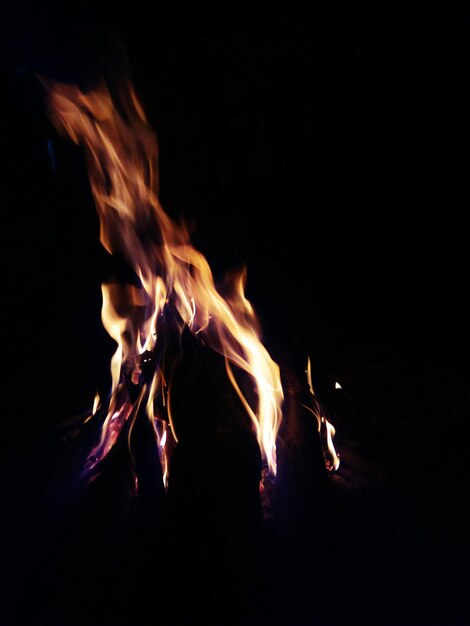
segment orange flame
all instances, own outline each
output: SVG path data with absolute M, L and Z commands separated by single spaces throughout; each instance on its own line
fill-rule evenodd
M 138 286 L 102 285 L 102 320 L 104 326 L 117 345 L 111 364 L 112 381 L 108 413 L 103 425 L 101 439 L 88 459 L 87 468 L 92 469 L 109 452 L 126 421 L 135 419 L 140 405 L 146 397 L 145 409 L 155 431 L 166 484 L 168 475 L 168 459 L 165 453 L 170 436 L 177 440 L 168 404 L 169 387 L 161 369 L 157 366 L 151 380 L 143 382 L 138 400 L 131 402 L 125 383 L 126 374 L 133 382 L 140 379 L 142 355 L 154 351 L 159 341 L 160 326 L 164 311 L 171 307 L 179 333 L 186 327 L 203 338 L 204 343 L 224 356 L 228 375 L 252 422 L 264 460 L 272 474 L 276 475 L 276 437 L 282 416 L 283 393 L 278 365 L 272 360 L 260 339 L 256 315 L 245 295 L 245 272 L 240 272 L 232 280 L 230 297 L 223 297 L 216 286 L 207 259 L 191 245 L 185 224 L 176 223 L 163 209 L 159 200 L 157 141 L 131 83 L 124 81 L 117 106 L 104 82 L 87 94 L 74 85 L 59 84 L 43 80 L 49 95 L 50 116 L 56 127 L 84 148 L 93 195 L 100 223 L 100 242 L 110 254 L 123 254 L 138 278 Z M 238 368 L 248 374 L 253 382 L 255 401 L 246 397 L 237 384 L 233 368 Z M 154 407 L 157 399 L 167 408 L 169 423 L 162 425 Z

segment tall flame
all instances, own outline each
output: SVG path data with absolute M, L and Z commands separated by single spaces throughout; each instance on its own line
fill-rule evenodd
M 86 470 L 91 471 L 110 450 L 126 421 L 134 421 L 142 403 L 155 430 L 166 483 L 169 471 L 166 450 L 170 436 L 178 440 L 168 409 L 169 422 L 161 423 L 155 405 L 168 405 L 169 389 L 163 370 L 156 366 L 150 379 L 142 382 L 137 400 L 130 398 L 126 380 L 138 381 L 142 371 L 142 359 L 156 351 L 165 317 L 170 313 L 179 333 L 186 327 L 201 337 L 206 345 L 223 355 L 229 377 L 252 421 L 264 461 L 272 474 L 276 475 L 276 437 L 282 416 L 283 393 L 279 368 L 261 342 L 256 314 L 245 295 L 245 272 L 233 276 L 229 296 L 223 297 L 216 285 L 206 257 L 191 245 L 188 231 L 184 224 L 175 222 L 163 209 L 159 200 L 158 165 L 158 146 L 155 133 L 150 126 L 132 85 L 125 80 L 116 103 L 104 82 L 87 94 L 73 85 L 44 81 L 49 95 L 50 116 L 56 127 L 84 148 L 92 191 L 100 223 L 100 241 L 109 254 L 122 254 L 137 276 L 136 285 L 103 284 L 102 322 L 117 345 L 111 364 L 112 383 L 107 415 L 104 421 L 100 440 L 88 458 Z M 254 392 L 248 399 L 236 381 L 236 368 L 247 373 L 253 382 Z

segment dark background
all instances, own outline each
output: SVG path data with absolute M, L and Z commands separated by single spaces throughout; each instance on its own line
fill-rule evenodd
M 248 8 L 225 4 L 209 9 L 198 4 L 122 2 L 90 7 L 10 5 L 2 19 L 3 145 L 1 231 L 2 273 L 2 447 L 5 578 L 2 624 L 72 624 L 190 622 L 236 623 L 329 624 L 467 624 L 470 620 L 465 598 L 468 575 L 468 272 L 470 129 L 469 14 L 463 3 L 419 2 L 383 2 L 255 3 Z M 155 533 L 141 522 L 114 521 L 94 500 L 76 523 L 43 504 L 51 441 L 56 425 L 90 407 L 96 388 L 107 389 L 109 359 L 114 349 L 100 323 L 100 284 L 108 264 L 98 240 L 98 225 L 80 149 L 59 136 L 48 121 L 36 73 L 86 85 L 102 73 L 114 75 L 126 66 L 159 138 L 162 205 L 173 217 L 184 216 L 193 226 L 193 243 L 207 256 L 216 277 L 245 264 L 248 270 L 247 292 L 259 316 L 266 346 L 281 363 L 312 357 L 314 375 L 338 431 L 338 447 L 344 460 L 336 478 L 318 484 L 299 470 L 299 493 L 291 516 L 278 504 L 281 523 L 269 529 L 262 559 L 241 530 L 231 530 L 232 554 L 223 552 L 224 529 L 206 536 L 177 527 L 173 541 L 186 537 L 185 551 L 165 555 L 186 570 L 180 587 L 176 565 L 171 575 L 153 543 Z M 198 492 L 203 505 L 223 507 L 220 492 L 234 490 L 237 459 L 232 450 L 226 480 L 219 489 Z M 220 556 L 202 557 L 208 545 Z M 215 607 L 209 618 L 203 599 Z M 344 388 L 333 394 L 335 380 Z

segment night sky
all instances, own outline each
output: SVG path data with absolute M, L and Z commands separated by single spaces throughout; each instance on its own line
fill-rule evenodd
M 8 7 L 2 21 L 3 148 L 1 221 L 2 285 L 1 327 L 3 356 L 1 433 L 5 567 L 1 625 L 191 624 L 282 626 L 360 624 L 469 625 L 470 613 L 465 599 L 469 560 L 468 523 L 469 313 L 467 305 L 470 171 L 470 14 L 464 3 L 372 2 L 253 3 L 247 9 L 228 2 L 212 9 L 198 4 L 135 1 L 60 8 L 41 3 L 33 7 L 20 2 Z M 49 473 L 58 460 L 52 443 L 59 423 L 90 408 L 96 389 L 107 390 L 109 361 L 115 347 L 100 324 L 101 284 L 111 265 L 99 242 L 98 224 L 81 149 L 59 135 L 48 119 L 37 74 L 87 87 L 103 74 L 110 80 L 124 72 L 129 74 L 160 141 L 161 202 L 168 213 L 191 224 L 193 244 L 207 256 L 216 278 L 246 265 L 248 295 L 259 317 L 265 346 L 293 375 L 310 355 L 316 383 L 337 430 L 338 448 L 344 460 L 336 481 L 306 477 L 308 452 L 301 446 L 296 497 L 286 491 L 278 525 L 270 525 L 263 558 L 238 527 L 202 532 L 201 547 L 169 554 L 186 574 L 161 564 L 145 512 L 116 524 L 126 537 L 113 560 L 99 540 L 107 523 L 113 527 L 112 541 L 120 545 L 109 498 L 93 496 L 74 522 L 46 497 Z M 207 483 L 208 508 L 230 506 L 231 489 L 249 510 L 236 480 L 237 455 L 230 447 L 226 483 Z M 192 460 L 182 454 L 179 477 L 182 493 Z M 234 549 L 216 557 L 224 537 L 231 537 Z M 212 611 L 201 608 L 201 598 L 219 597 Z M 194 545 L 204 524 L 195 522 L 190 537 Z M 176 544 L 185 531 L 177 522 L 171 540 Z M 176 613 L 157 607 L 172 597 Z M 215 553 L 209 558 L 202 547 L 211 545 Z

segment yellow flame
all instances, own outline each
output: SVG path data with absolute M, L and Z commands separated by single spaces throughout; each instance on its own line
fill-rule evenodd
M 155 134 L 147 121 L 142 107 L 131 84 L 125 81 L 116 107 L 107 86 L 103 83 L 87 94 L 74 85 L 43 81 L 49 93 L 50 116 L 56 127 L 84 148 L 92 191 L 100 223 L 100 241 L 108 252 L 123 254 L 141 283 L 138 287 L 108 284 L 102 286 L 102 318 L 104 326 L 117 345 L 111 364 L 112 385 L 109 411 L 103 427 L 101 454 L 106 453 L 116 434 L 107 435 L 116 413 L 120 424 L 130 416 L 129 401 L 123 385 L 124 374 L 145 350 L 152 350 L 158 340 L 159 320 L 165 306 L 170 302 L 180 318 L 180 333 L 186 327 L 203 338 L 204 343 L 224 356 L 229 376 L 252 421 L 264 460 L 272 473 L 276 474 L 276 437 L 282 416 L 283 393 L 278 365 L 273 361 L 260 339 L 257 319 L 251 304 L 245 296 L 245 272 L 232 276 L 230 297 L 223 297 L 216 286 L 206 257 L 192 246 L 185 225 L 174 221 L 163 209 L 159 201 L 158 168 L 158 146 Z M 177 441 L 169 408 L 170 390 L 162 390 L 163 376 L 156 368 L 146 404 L 149 419 L 154 422 L 153 399 L 158 395 L 166 398 L 172 436 Z M 234 367 L 246 372 L 253 382 L 254 392 L 248 400 L 235 382 Z
M 97 412 L 100 407 L 101 402 L 100 397 L 98 393 L 96 393 L 94 398 L 92 410 L 90 414 L 84 419 L 83 423 L 86 423 L 91 420 L 91 419 Z
M 313 406 L 302 405 L 315 416 L 317 423 L 317 432 L 321 435 L 323 452 L 326 468 L 330 471 L 335 471 L 339 468 L 340 462 L 339 454 L 336 452 L 333 440 L 336 433 L 334 426 L 329 422 L 323 414 L 321 406 L 316 398 L 312 382 L 311 361 L 309 356 L 307 362 L 306 374 L 308 387 L 313 399 Z
M 101 401 L 100 397 L 98 393 L 96 393 L 95 396 L 93 404 L 92 413 L 94 415 L 95 415 L 99 407 L 100 407 Z
M 334 426 L 322 416 L 321 421 L 324 425 L 326 429 L 325 438 L 326 436 L 326 446 L 328 453 L 325 457 L 325 462 L 326 466 L 329 471 L 336 471 L 339 467 L 340 463 L 339 456 L 335 449 L 333 442 L 333 439 L 336 433 Z

